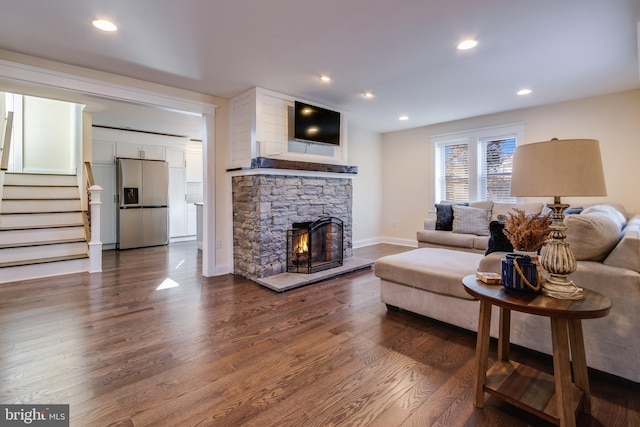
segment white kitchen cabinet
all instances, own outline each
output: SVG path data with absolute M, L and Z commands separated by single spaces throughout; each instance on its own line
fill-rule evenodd
M 102 164 L 94 163 L 92 167 L 95 183 L 103 188 L 101 195 L 100 216 L 100 224 L 101 240 L 104 245 L 115 245 L 117 239 L 116 226 L 117 208 L 118 206 L 116 198 L 117 194 L 116 185 L 116 165 Z
M 116 147 L 117 157 L 152 160 L 166 160 L 166 149 L 164 146 L 146 145 L 142 145 L 118 142 Z
M 189 182 L 203 182 L 203 168 L 202 147 L 202 143 L 191 142 L 187 144 L 186 153 L 186 166 L 187 170 L 186 181 Z
M 166 160 L 169 164 L 169 168 L 186 168 L 185 150 L 184 148 L 180 148 L 166 147 Z
M 116 145 L 114 142 L 94 140 L 92 146 L 92 163 L 96 164 L 115 164 L 116 150 Z
M 187 235 L 197 235 L 197 212 L 196 205 L 192 203 L 188 203 L 187 208 Z
M 187 213 L 186 190 L 185 167 L 177 168 L 169 167 L 169 233 L 170 237 L 182 237 L 187 235 Z

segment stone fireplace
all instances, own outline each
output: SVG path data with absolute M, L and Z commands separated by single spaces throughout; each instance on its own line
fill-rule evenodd
M 353 257 L 352 240 L 352 179 L 343 173 L 327 172 L 323 170 L 299 172 L 292 170 L 267 169 L 263 167 L 252 170 L 233 171 L 232 182 L 233 206 L 233 235 L 234 273 L 252 279 L 259 279 L 287 272 L 287 231 L 294 228 L 294 224 L 312 222 L 320 218 L 333 217 L 342 222 L 342 254 L 344 259 Z M 355 168 L 347 167 L 352 175 Z

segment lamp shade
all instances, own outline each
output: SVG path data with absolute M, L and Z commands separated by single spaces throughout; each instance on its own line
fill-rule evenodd
M 563 140 L 553 139 L 553 140 L 522 145 L 517 147 L 514 152 L 510 192 L 511 196 L 542 197 L 553 196 L 606 196 L 606 189 L 599 145 L 599 141 L 591 139 L 571 139 Z

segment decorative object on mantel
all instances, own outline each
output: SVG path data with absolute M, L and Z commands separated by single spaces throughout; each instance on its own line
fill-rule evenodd
M 549 215 L 538 216 L 534 215 L 527 216 L 524 210 L 515 208 L 507 216 L 503 232 L 513 246 L 515 253 L 507 253 L 501 261 L 501 268 L 502 282 L 506 289 L 522 291 L 539 291 L 543 281 L 542 272 L 538 265 L 538 252 L 547 240 L 551 231 L 550 226 L 552 222 Z
M 577 269 L 577 263 L 569 244 L 564 241 L 565 237 L 564 212 L 570 205 L 561 203 L 561 196 L 606 196 L 606 189 L 599 145 L 599 141 L 591 139 L 573 139 L 563 140 L 553 139 L 551 140 L 518 146 L 514 152 L 510 195 L 530 197 L 554 197 L 554 203 L 547 206 L 553 211 L 550 238 L 541 249 L 540 262 L 542 266 L 550 275 L 542 285 L 542 292 L 546 295 L 560 299 L 578 300 L 583 298 L 583 290 L 566 278 Z

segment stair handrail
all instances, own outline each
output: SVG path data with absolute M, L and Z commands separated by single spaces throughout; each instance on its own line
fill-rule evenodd
M 87 180 L 87 188 L 91 188 L 90 187 L 95 185 L 95 182 L 92 170 L 92 166 L 90 162 L 84 162 L 85 171 L 85 175 Z
M 87 213 L 90 237 L 89 242 L 89 272 L 92 273 L 102 271 L 102 248 L 100 224 L 100 216 L 101 194 L 103 188 L 95 184 L 91 164 L 90 162 L 84 162 L 84 168 L 87 187 L 89 209 Z
M 2 154 L 0 162 L 0 170 L 7 171 L 8 167 L 10 147 L 13 127 L 13 111 L 8 111 L 5 120 L 5 128 L 4 128 L 2 145 L 0 147 Z

